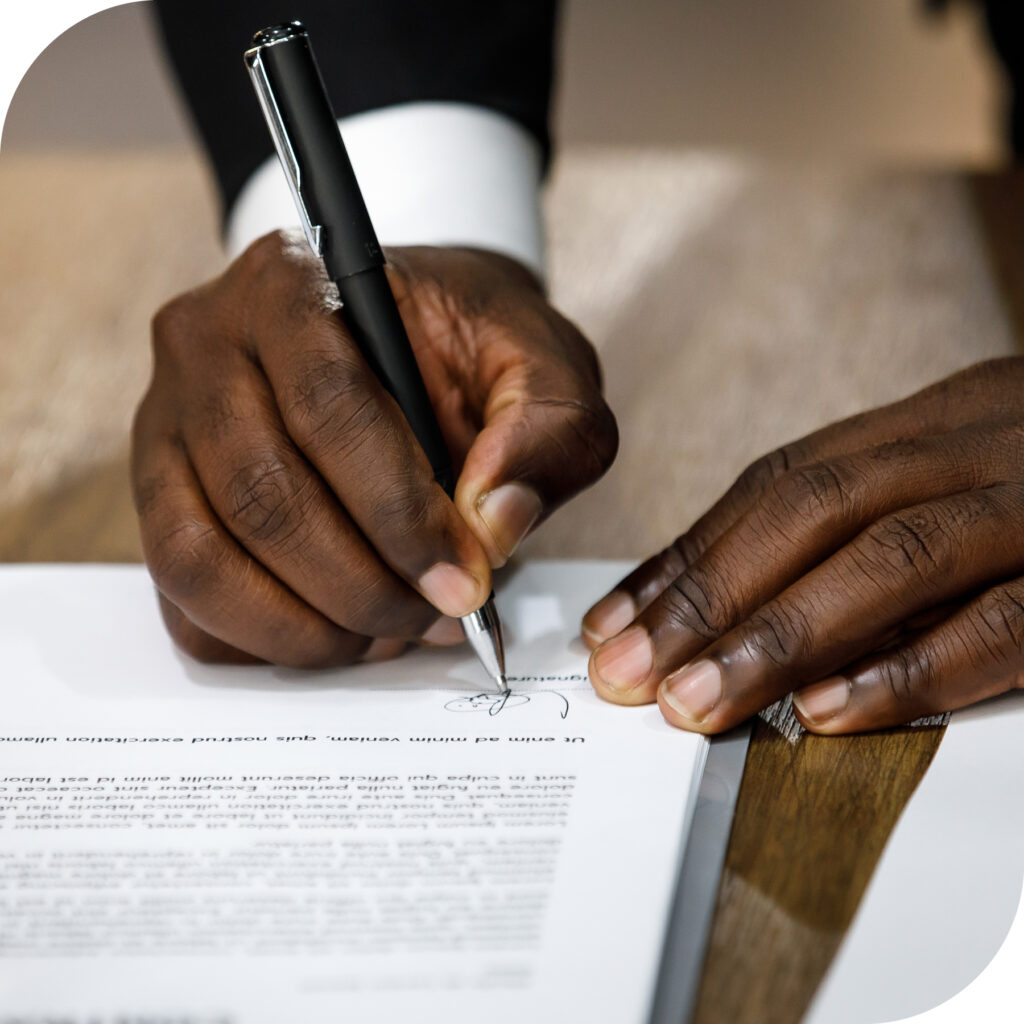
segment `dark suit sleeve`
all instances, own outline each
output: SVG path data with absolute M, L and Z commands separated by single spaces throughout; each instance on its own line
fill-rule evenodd
M 551 147 L 548 127 L 557 0 L 297 0 L 283 4 L 274 0 L 159 0 L 155 5 L 159 28 L 196 127 L 215 169 L 225 216 L 250 174 L 273 152 L 242 58 L 255 30 L 289 20 L 302 20 L 308 29 L 335 112 L 340 117 L 380 107 L 414 101 L 453 101 L 489 107 L 516 120 L 540 141 L 546 161 Z
M 1007 120 L 1008 137 L 1017 160 L 1024 157 L 1024 3 L 1020 0 L 984 0 L 983 7 L 989 33 L 995 50 L 1004 65 L 1009 85 Z

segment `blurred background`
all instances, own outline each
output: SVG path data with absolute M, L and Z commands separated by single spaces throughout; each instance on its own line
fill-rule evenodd
M 920 0 L 564 0 L 554 129 L 559 151 L 546 196 L 550 295 L 598 346 L 623 434 L 621 459 L 606 479 L 530 539 L 529 554 L 643 557 L 706 507 L 750 459 L 831 419 L 896 398 L 985 355 L 1012 352 L 1014 342 L 963 172 L 994 169 L 1005 161 L 1004 82 L 974 6 L 959 2 L 931 15 Z M 3 131 L 0 159 L 0 325 L 0 560 L 137 560 L 141 551 L 128 490 L 128 437 L 132 413 L 150 375 L 149 321 L 161 303 L 223 269 L 214 191 L 176 95 L 144 2 L 110 8 L 71 28 L 36 59 L 14 97 Z M 1024 238 L 1024 210 L 1015 221 L 1001 206 L 994 220 Z M 1014 292 L 1024 297 L 1024 261 L 1016 261 Z M 658 492 L 664 498 L 635 509 L 634 494 Z M 654 380 L 639 352 L 663 370 Z
M 620 0 L 566 0 L 563 7 L 561 80 L 554 126 L 561 143 L 675 144 L 756 151 L 771 155 L 987 166 L 1002 157 L 1001 109 L 1003 85 L 973 11 L 966 4 L 929 16 L 922 0 L 817 0 L 632 0 L 626 9 Z M 43 52 L 22 81 L 4 127 L 3 148 L 187 146 L 188 131 L 151 29 L 145 3 L 128 3 L 102 12 L 73 27 Z M 119 55 L 117 61 L 96 59 L 102 53 Z

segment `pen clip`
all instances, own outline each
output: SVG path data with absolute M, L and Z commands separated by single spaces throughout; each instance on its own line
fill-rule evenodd
M 260 53 L 260 48 L 256 47 L 246 52 L 245 59 L 260 105 L 268 126 L 298 212 L 302 228 L 309 244 L 315 255 L 322 258 L 321 226 L 311 223 L 301 192 L 302 179 L 300 166 L 292 146 Z

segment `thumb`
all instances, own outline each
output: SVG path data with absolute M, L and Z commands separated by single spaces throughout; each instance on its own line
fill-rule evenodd
M 510 367 L 495 384 L 485 410 L 483 427 L 466 455 L 455 493 L 455 505 L 488 554 L 492 567 L 502 566 L 529 532 L 560 505 L 599 479 L 612 463 L 618 447 L 618 433 L 614 417 L 602 397 L 592 369 L 577 373 L 560 361 L 556 364 Z

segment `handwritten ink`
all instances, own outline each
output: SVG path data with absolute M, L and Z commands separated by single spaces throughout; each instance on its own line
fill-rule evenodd
M 556 698 L 559 708 L 559 715 L 563 720 L 567 717 L 569 710 L 569 700 L 560 692 L 553 690 L 539 690 L 528 692 L 509 690 L 506 694 L 481 693 L 470 696 L 460 697 L 449 700 L 444 706 L 445 710 L 456 712 L 485 712 L 492 717 L 496 717 L 507 709 L 527 705 L 540 694 L 549 694 Z

